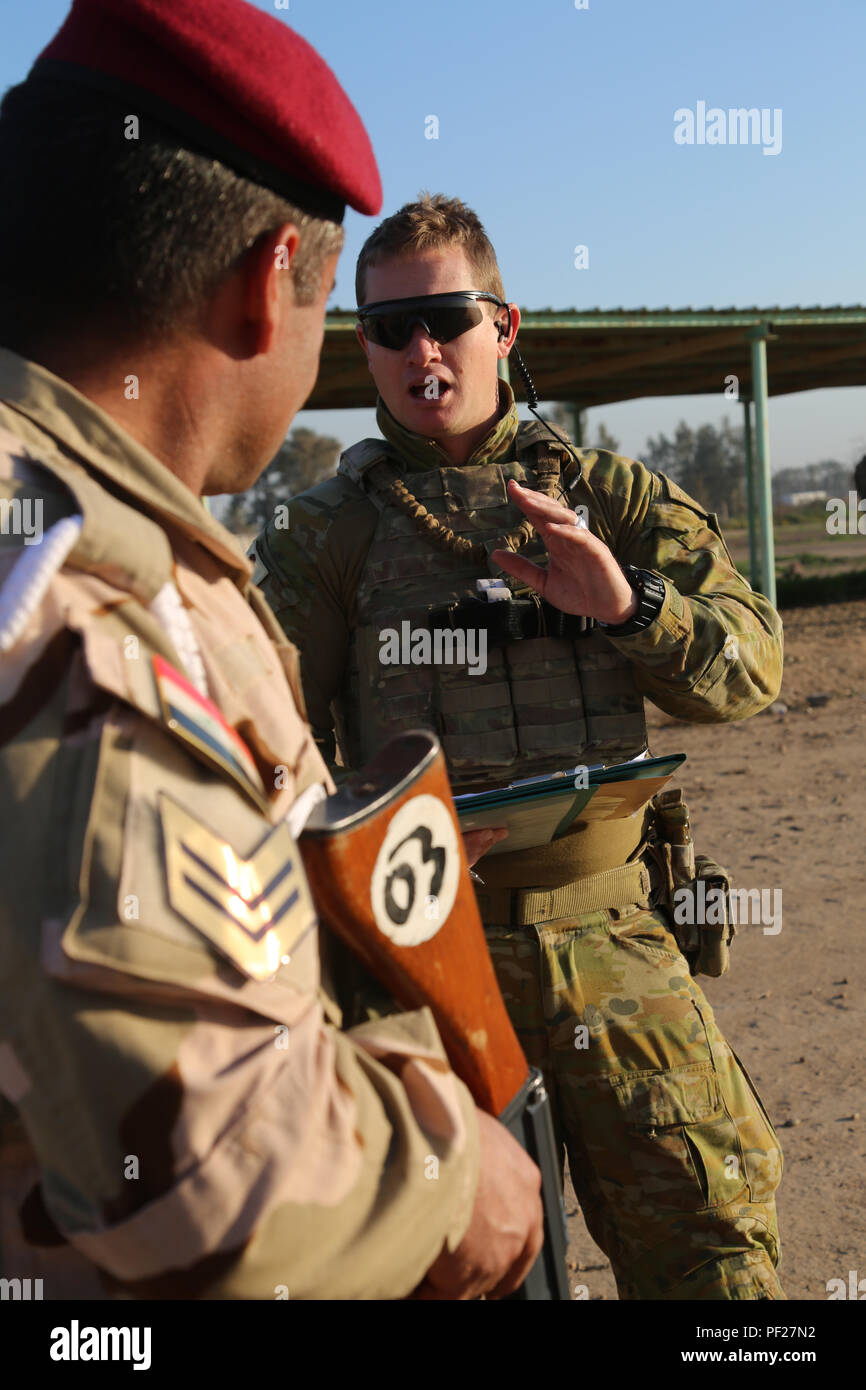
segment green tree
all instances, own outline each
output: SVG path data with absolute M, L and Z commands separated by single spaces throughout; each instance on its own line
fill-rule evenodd
M 613 453 L 619 453 L 620 449 L 620 443 L 608 430 L 604 422 L 600 422 L 592 446 L 594 448 L 606 450 Z
M 709 510 L 716 512 L 724 520 L 745 510 L 745 463 L 743 429 L 732 427 L 726 416 L 718 428 L 710 424 L 701 425 L 696 432 L 681 420 L 671 440 L 663 432 L 656 438 L 649 437 L 641 458 L 651 470 L 664 473 Z
M 272 519 L 277 506 L 333 474 L 342 446 L 336 438 L 320 435 L 307 427 L 295 428 L 281 446 L 274 458 L 249 490 L 233 497 L 225 513 L 225 523 L 232 531 L 260 530 Z
M 603 449 L 618 454 L 620 447 L 619 441 L 612 435 L 603 422 L 599 423 L 594 439 L 590 440 L 590 432 L 587 411 L 579 411 L 581 441 L 582 447 Z M 556 428 L 564 429 L 573 441 L 577 436 L 575 424 L 576 410 L 572 404 L 565 402 L 555 402 L 546 416 Z

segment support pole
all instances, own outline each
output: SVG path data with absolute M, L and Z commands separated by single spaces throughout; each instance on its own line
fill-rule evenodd
M 768 417 L 767 409 L 768 389 L 766 342 L 769 332 L 769 325 L 763 325 L 750 330 L 752 369 L 752 389 L 755 411 L 756 475 L 756 488 L 761 540 L 761 591 L 774 606 L 776 602 L 775 565 Z
M 582 448 L 584 444 L 582 424 L 582 408 L 578 402 L 572 402 L 572 407 L 574 414 L 574 443 L 577 448 Z
M 758 538 L 758 521 L 756 509 L 753 455 L 753 444 L 751 410 L 751 398 L 743 397 L 744 417 L 744 444 L 747 516 L 749 547 L 749 577 L 752 588 L 760 588 L 760 564 Z

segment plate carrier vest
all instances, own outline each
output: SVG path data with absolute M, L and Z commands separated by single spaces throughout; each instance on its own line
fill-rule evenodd
M 406 474 L 398 454 L 383 440 L 365 439 L 342 454 L 337 472 L 358 485 L 380 513 L 356 594 L 360 624 L 352 633 L 343 685 L 334 703 L 337 730 L 347 766 L 360 767 L 392 734 L 417 727 L 433 728 L 441 740 L 455 790 L 475 790 L 582 764 L 608 763 L 636 756 L 648 746 L 642 694 L 637 687 L 632 663 L 595 626 L 577 638 L 532 637 L 488 647 L 484 674 L 466 664 L 394 665 L 380 661 L 386 630 L 427 629 L 432 611 L 468 598 L 477 598 L 478 563 L 439 548 L 419 533 L 412 519 L 383 495 L 391 482 L 401 476 L 423 507 L 457 535 L 483 544 L 489 554 L 522 516 L 506 493 L 509 478 L 535 489 L 540 474 L 562 471 L 572 455 L 552 440 L 542 425 L 534 421 L 520 424 L 508 459 L 462 468 L 448 466 Z M 535 534 L 520 553 L 543 565 L 547 553 L 543 544 Z M 525 596 L 528 591 L 506 575 L 511 592 Z M 588 525 L 594 531 L 590 488 Z

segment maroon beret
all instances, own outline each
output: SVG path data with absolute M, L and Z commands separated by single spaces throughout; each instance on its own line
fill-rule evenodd
M 290 27 L 241 0 L 76 0 L 64 24 L 37 60 L 30 75 L 69 79 L 121 98 L 131 113 L 149 115 L 170 128 L 183 146 L 204 152 L 314 214 L 342 221 L 347 202 L 361 213 L 376 214 L 382 206 L 382 189 L 374 153 L 361 118 L 331 70 L 315 50 Z

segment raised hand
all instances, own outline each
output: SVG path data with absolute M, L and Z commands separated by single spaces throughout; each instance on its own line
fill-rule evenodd
M 553 606 L 561 611 L 593 618 L 615 626 L 630 619 L 637 609 L 638 599 L 611 550 L 587 529 L 578 526 L 574 514 L 553 500 L 509 480 L 508 487 L 510 499 L 520 507 L 547 548 L 550 567 L 545 570 L 517 553 L 505 550 L 494 550 L 491 558 L 502 570 L 532 587 Z

